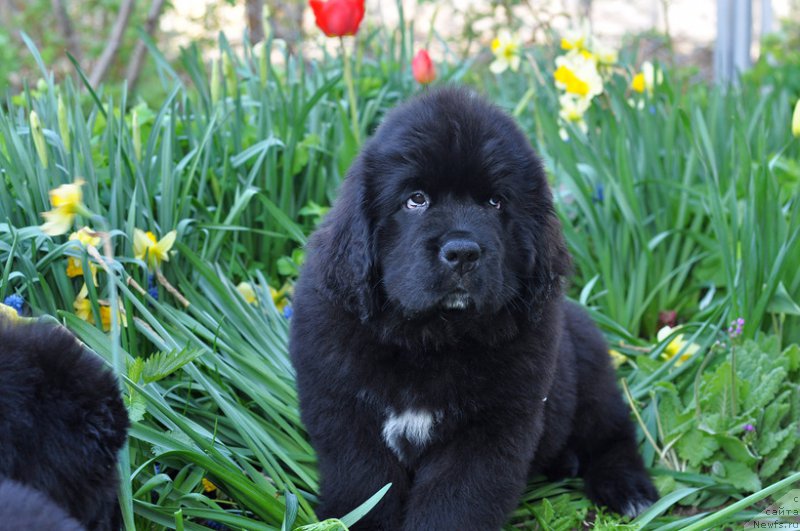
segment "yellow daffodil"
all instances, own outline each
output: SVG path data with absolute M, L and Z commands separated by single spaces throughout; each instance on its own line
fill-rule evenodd
M 564 93 L 559 99 L 560 107 L 559 115 L 562 121 L 575 126 L 585 133 L 588 133 L 588 126 L 584 119 L 584 115 L 590 106 L 591 100 L 583 97 L 576 97 L 568 93 Z M 563 128 L 558 132 L 563 140 L 568 140 L 569 135 L 566 129 Z
M 588 49 L 591 36 L 590 27 L 584 22 L 580 28 L 575 28 L 567 30 L 562 36 L 561 41 L 561 49 L 568 51 L 579 51 Z
M 700 347 L 697 344 L 688 342 L 685 338 L 683 334 L 678 334 L 671 340 L 661 355 L 662 359 L 669 361 L 679 354 L 683 350 L 678 360 L 675 364 L 675 367 L 679 367 L 698 351 Z M 680 327 L 673 328 L 666 325 L 657 332 L 657 340 L 660 342 L 666 341 L 669 336 Z
M 103 301 L 100 301 L 100 307 L 99 307 L 101 322 L 103 330 L 107 332 L 111 330 L 112 316 L 112 312 L 111 308 L 108 304 Z M 120 309 L 118 314 L 120 319 L 120 322 L 123 327 L 127 327 L 127 322 L 125 314 L 122 308 L 122 304 L 120 304 Z
M 792 121 L 792 133 L 794 137 L 800 138 L 800 98 L 796 104 L 794 109 Z
M 596 59 L 598 64 L 604 66 L 612 66 L 618 62 L 618 50 L 612 47 L 607 46 L 602 43 L 595 41 L 592 48 L 593 54 Z
M 274 304 L 277 309 L 282 312 L 287 305 L 289 301 L 287 297 L 288 287 L 289 286 L 285 285 L 279 290 L 277 290 L 271 286 L 269 286 L 269 291 L 272 298 Z
M 490 64 L 490 69 L 494 74 L 499 74 L 510 68 L 514 72 L 518 71 L 521 59 L 519 49 L 520 45 L 518 37 L 512 34 L 507 30 L 502 30 L 495 39 L 491 42 L 491 49 L 496 59 Z
M 619 368 L 623 364 L 628 361 L 628 357 L 618 351 L 614 349 L 609 349 L 609 354 L 612 360 L 612 362 L 615 368 Z
M 85 247 L 91 246 L 98 247 L 101 241 L 100 235 L 88 227 L 83 227 L 76 232 L 73 232 L 69 237 L 69 241 L 78 241 Z
M 651 62 L 645 61 L 642 65 L 642 70 L 635 75 L 631 83 L 631 89 L 639 93 L 645 93 L 652 94 L 655 87 L 663 82 L 663 73 L 659 70 L 657 70 Z
M 66 274 L 71 278 L 83 275 L 82 263 L 81 260 L 75 257 L 69 257 L 68 260 L 66 270 Z
M 88 291 L 85 283 L 84 286 L 76 297 L 73 303 L 73 307 L 76 315 L 81 319 L 92 324 L 94 323 L 94 319 L 90 302 L 87 297 Z
M 565 121 L 573 123 L 582 122 L 585 113 L 588 109 L 590 105 L 590 100 L 586 98 L 576 97 L 568 93 L 566 93 L 559 98 L 560 108 L 559 116 Z
M 236 287 L 237 290 L 244 299 L 248 304 L 253 304 L 257 303 L 257 298 L 256 293 L 251 283 L 247 282 L 240 282 Z
M 554 74 L 557 87 L 570 94 L 590 100 L 603 92 L 603 81 L 597 69 L 597 62 L 591 54 L 574 51 L 555 59 L 557 68 Z
M 2 303 L 0 303 L 0 321 L 5 320 L 12 323 L 20 320 L 19 314 L 16 309 L 12 307 Z
M 92 309 L 91 301 L 87 298 L 88 294 L 88 289 L 85 283 L 73 303 L 73 307 L 76 315 L 81 319 L 91 324 L 95 324 L 94 316 Z M 101 324 L 103 330 L 107 332 L 111 329 L 112 317 L 112 311 L 107 301 L 98 301 Z M 118 314 L 122 326 L 127 326 L 127 320 L 120 300 L 119 310 Z
M 82 204 L 82 195 L 81 186 L 86 182 L 79 178 L 74 181 L 74 183 L 62 185 L 49 192 L 50 202 L 53 208 L 49 211 L 42 214 L 46 221 L 40 228 L 45 233 L 52 236 L 64 234 L 71 228 L 76 214 L 85 209 Z
M 212 482 L 205 478 L 203 478 L 201 482 L 203 487 L 204 492 L 209 493 L 217 490 L 217 488 Z
M 69 241 L 76 241 L 80 243 L 82 248 L 90 246 L 97 247 L 100 243 L 101 239 L 94 231 L 87 227 L 83 227 L 78 231 L 72 233 L 69 237 Z M 68 277 L 75 277 L 83 274 L 82 261 L 78 258 L 69 256 L 66 270 Z M 96 266 L 90 263 L 90 270 L 93 277 L 96 273 Z
M 135 259 L 146 260 L 150 269 L 157 269 L 163 261 L 169 261 L 169 253 L 176 239 L 177 232 L 174 230 L 166 234 L 161 240 L 157 240 L 155 236 L 152 232 L 145 232 L 139 229 L 134 229 L 134 237 L 133 242 Z

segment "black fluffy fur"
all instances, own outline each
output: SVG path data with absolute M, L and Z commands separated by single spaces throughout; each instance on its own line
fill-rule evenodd
M 19 483 L 9 480 L 1 480 L 0 485 L 0 529 L 5 529 L 11 531 L 23 530 L 36 531 L 85 531 L 84 527 L 71 517 L 60 507 L 42 493 Z
M 330 213 L 309 241 L 307 261 L 295 290 L 290 349 L 297 375 L 302 417 L 318 455 L 321 478 L 320 518 L 344 515 L 389 482 L 394 485 L 379 504 L 354 530 L 499 530 L 517 501 L 531 472 L 541 472 L 553 477 L 581 474 L 590 498 L 616 511 L 635 515 L 657 498 L 636 447 L 633 425 L 619 391 L 603 338 L 583 310 L 565 301 L 561 290 L 571 264 L 542 167 L 524 135 L 510 117 L 471 92 L 449 88 L 421 95 L 391 112 L 352 166 Z M 442 257 L 444 245 L 456 241 L 474 242 L 481 255 L 467 270 L 452 267 Z M 429 420 L 424 438 L 412 436 L 415 424 L 396 423 L 404 412 Z M 416 208 L 409 198 L 417 191 L 425 192 L 425 208 Z
M 70 332 L 58 325 L 42 322 L 15 324 L 0 317 L 0 477 L 17 481 L 44 494 L 89 530 L 106 531 L 119 529 L 121 523 L 117 498 L 118 483 L 117 458 L 126 438 L 128 419 L 116 378 L 103 364 L 102 360 L 82 346 Z

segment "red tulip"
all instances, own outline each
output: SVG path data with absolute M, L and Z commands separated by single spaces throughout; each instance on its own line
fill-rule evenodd
M 317 26 L 329 37 L 338 37 L 352 35 L 356 34 L 365 12 L 364 0 L 309 0 L 309 4 L 314 12 Z
M 412 61 L 412 73 L 417 82 L 423 85 L 428 84 L 435 80 L 436 74 L 435 67 L 428 53 L 425 49 L 420 49 Z

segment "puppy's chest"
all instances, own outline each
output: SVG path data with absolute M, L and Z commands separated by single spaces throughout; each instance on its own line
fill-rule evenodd
M 381 434 L 384 443 L 398 458 L 402 462 L 408 463 L 416 458 L 435 440 L 443 435 L 444 428 L 443 423 L 445 415 L 443 410 L 433 410 L 421 408 L 409 408 L 402 410 L 387 407 L 383 418 Z
M 358 396 L 365 407 L 364 414 L 373 418 L 377 428 L 376 437 L 403 463 L 409 466 L 433 444 L 451 437 L 463 415 L 456 405 L 411 398 L 408 392 L 402 393 L 402 397 L 389 397 L 375 390 L 362 389 Z

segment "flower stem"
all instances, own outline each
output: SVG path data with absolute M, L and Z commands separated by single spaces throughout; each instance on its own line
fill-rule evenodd
M 343 37 L 339 38 L 342 50 L 343 70 L 345 83 L 347 87 L 348 93 L 350 111 L 352 123 L 352 132 L 357 145 L 360 145 L 360 134 L 357 110 L 357 104 L 353 78 L 352 71 L 352 66 L 347 54 L 347 50 L 345 46 Z

